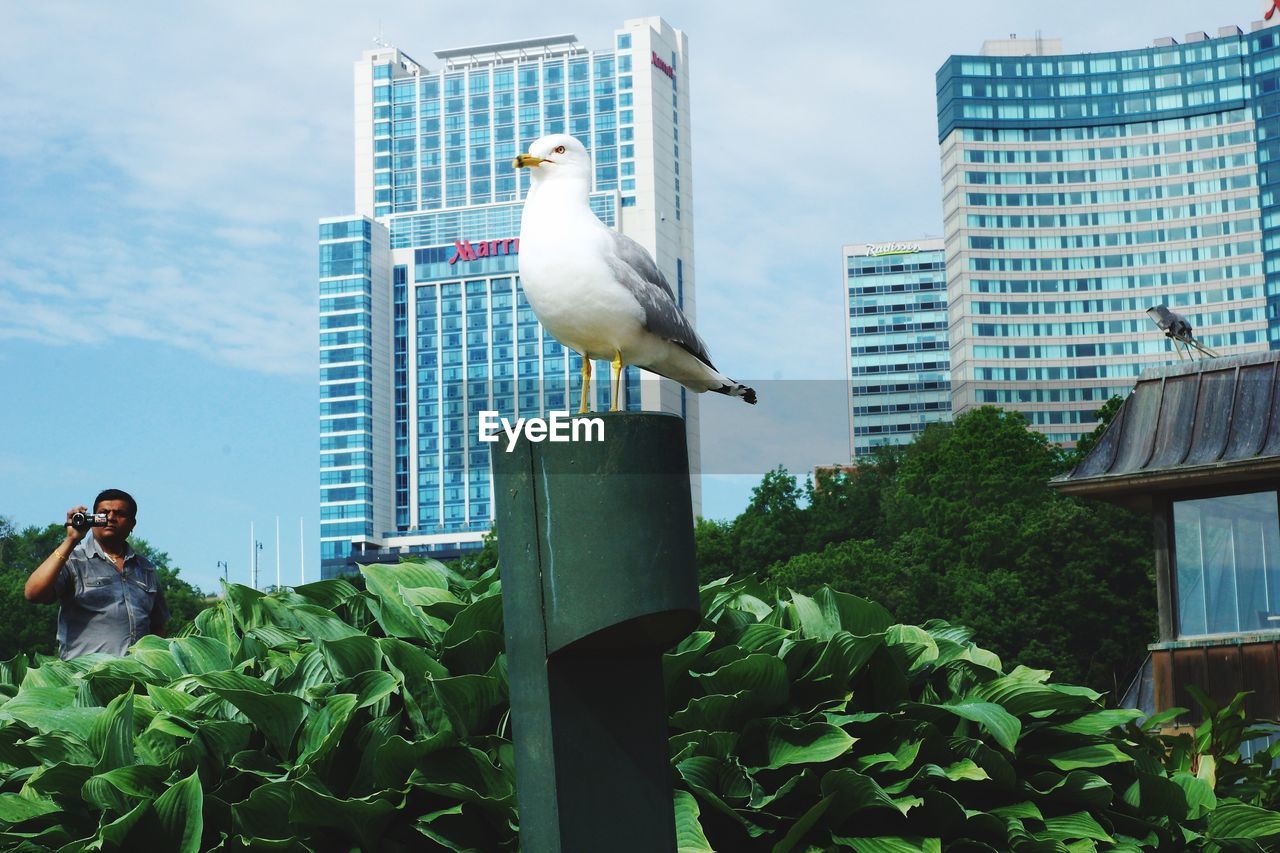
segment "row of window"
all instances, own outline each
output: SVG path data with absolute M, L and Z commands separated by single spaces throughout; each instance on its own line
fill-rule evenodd
M 969 281 L 970 293 L 1062 293 L 1140 289 L 1146 288 L 1175 286 L 1240 278 L 1261 277 L 1263 270 L 1260 264 L 1248 263 L 1155 273 L 1141 273 L 1125 275 L 1068 279 L 1019 279 L 1011 280 L 974 278 Z
M 981 345 L 973 347 L 974 358 L 1006 360 L 1060 358 L 1092 358 L 1112 356 L 1145 355 L 1170 351 L 1170 342 L 1164 338 L 1155 339 L 1073 344 L 1008 345 Z M 1265 340 L 1261 330 L 1245 330 L 1226 333 L 1203 334 L 1197 337 L 1203 344 L 1213 348 L 1256 344 Z
M 1260 222 L 1256 217 L 1238 220 L 1212 222 L 1203 224 L 1144 230 L 1069 235 L 1029 236 L 969 236 L 969 249 L 982 250 L 1029 251 L 1117 247 L 1224 237 L 1230 235 L 1260 231 Z
M 1202 218 L 1258 208 L 1258 198 L 1253 195 L 1242 195 L 1180 205 L 1131 209 L 1069 213 L 1010 214 L 967 214 L 967 225 L 971 228 L 1009 229 L 1014 228 L 1072 228 L 1120 225 L 1191 218 Z
M 983 315 L 1095 314 L 1129 311 L 1145 311 L 1156 302 L 1151 298 L 1130 297 L 1111 299 L 1052 301 L 975 301 L 970 303 L 969 310 L 972 314 Z M 1261 298 L 1262 292 L 1260 285 L 1243 286 L 1161 294 L 1159 301 L 1174 308 Z
M 1242 62 L 1231 62 L 1217 65 L 1203 65 L 1185 70 L 1167 70 L 1155 73 L 1100 77 L 1085 80 L 1075 79 L 1069 80 L 997 83 L 978 81 L 965 81 L 960 86 L 960 96 L 979 98 L 1008 98 L 1037 100 L 1122 94 L 1203 85 L 1209 83 L 1241 79 L 1246 72 Z
M 1236 243 L 1216 244 L 1180 249 L 1170 249 L 1148 252 L 1093 256 L 1041 257 L 970 257 L 968 267 L 972 271 L 1046 271 L 1071 271 L 1188 263 L 1261 253 L 1260 241 L 1250 240 Z
M 994 389 L 977 389 L 974 396 L 978 402 L 998 405 L 1036 403 L 1078 402 L 1094 401 L 1101 404 L 1115 396 L 1125 397 L 1131 389 L 1126 386 L 1104 386 L 1098 387 Z
M 946 352 L 946 348 L 942 346 L 943 353 L 932 356 L 933 360 L 922 360 L 919 355 L 913 359 L 905 361 L 879 362 L 872 360 L 858 360 L 852 364 L 851 375 L 877 375 L 916 372 L 924 372 L 947 371 L 950 367 L 949 357 Z M 940 361 L 939 355 L 943 356 Z
M 1103 160 L 1127 160 L 1150 157 L 1158 157 L 1224 147 L 1252 145 L 1255 134 L 1250 130 L 1240 130 L 1227 133 L 1217 133 L 1184 138 L 1111 146 L 1059 149 L 994 149 L 969 148 L 964 151 L 964 161 L 971 163 L 1050 163 L 1085 162 Z
M 971 334 L 980 337 L 1058 337 L 1113 334 L 1129 334 L 1154 332 L 1155 328 L 1147 318 L 1131 318 L 1062 323 L 976 323 L 971 326 Z M 1236 323 L 1263 321 L 1265 317 L 1263 307 L 1234 309 L 1193 314 L 1188 318 L 1196 329 Z
M 961 74 L 967 76 L 1024 77 L 1048 77 L 1058 75 L 1106 74 L 1149 69 L 1166 69 L 1184 64 L 1207 62 L 1217 59 L 1246 56 L 1249 52 L 1249 39 L 1237 36 L 1229 37 L 1185 45 L 1074 57 L 1052 58 L 1030 57 L 1014 57 L 998 59 L 983 59 L 972 57 L 957 58 Z M 1270 37 L 1254 42 L 1254 52 L 1271 46 Z M 1226 63 L 1230 66 L 1241 64 L 1237 61 Z
M 1027 206 L 1038 207 L 1069 206 L 1131 203 L 1256 188 L 1258 176 L 1255 172 L 1214 179 L 1163 185 L 1140 186 L 1122 189 L 1050 193 L 965 193 L 965 204 L 973 206 L 1019 207 Z
M 963 104 L 959 115 L 964 119 L 989 120 L 995 119 L 1004 120 L 1064 120 L 1119 117 L 1138 113 L 1226 104 L 1244 99 L 1246 90 L 1243 84 L 1230 84 L 1215 88 L 1207 87 L 1201 89 L 1155 96 L 1106 97 L 1095 100 L 1061 101 L 1042 103 L 1014 104 Z
M 1252 116 L 1249 110 L 1238 108 L 1210 112 L 1192 116 L 1112 124 L 1056 127 L 963 128 L 962 140 L 972 142 L 1049 142 L 1078 141 L 1159 135 L 1184 134 L 1204 129 L 1252 122 Z
M 1150 163 L 1106 168 L 1034 171 L 968 171 L 963 174 L 967 182 L 978 185 L 1061 185 L 1077 183 L 1101 183 L 1153 179 L 1247 167 L 1256 165 L 1254 154 L 1250 151 L 1192 160 Z

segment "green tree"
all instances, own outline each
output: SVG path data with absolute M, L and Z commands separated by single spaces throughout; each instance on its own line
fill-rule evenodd
M 24 586 L 29 573 L 54 550 L 65 534 L 63 526 L 53 525 L 43 529 L 32 526 L 18 531 L 8 519 L 0 518 L 0 605 L 5 616 L 0 622 L 0 660 L 7 660 L 22 652 L 29 653 L 54 654 L 56 650 L 56 608 L 30 603 L 24 598 Z
M 738 573 L 740 569 L 736 556 L 732 522 L 728 522 L 698 518 L 695 524 L 694 533 L 697 566 L 699 582 L 706 583 L 718 578 L 727 577 Z
M 1155 600 L 1148 521 L 1113 506 L 1061 497 L 1047 483 L 1070 462 L 1069 455 L 1027 427 L 1019 414 L 985 407 L 965 414 L 950 424 L 930 425 L 912 445 L 876 457 L 850 474 L 821 479 L 800 491 L 784 470 L 770 472 L 753 495 L 752 503 L 734 522 L 701 522 L 696 530 L 703 581 L 737 572 L 803 593 L 825 585 L 884 603 L 903 622 L 922 623 L 937 617 L 973 626 L 1005 660 L 1057 671 L 1063 677 L 1116 693 L 1140 663 L 1155 629 Z
M 780 466 L 764 476 L 760 484 L 753 489 L 751 500 L 742 514 L 734 521 L 731 536 L 739 571 L 762 576 L 767 567 L 780 559 L 786 559 L 803 549 L 804 523 L 800 502 L 803 493 L 795 477 Z
M 852 539 L 872 539 L 881 536 L 881 500 L 887 485 L 893 481 L 901 462 L 903 451 L 900 447 L 886 445 L 875 448 L 871 457 L 860 462 L 853 470 L 836 473 L 820 472 L 805 484 L 806 508 L 802 550 L 809 552 L 820 550 L 829 544 Z

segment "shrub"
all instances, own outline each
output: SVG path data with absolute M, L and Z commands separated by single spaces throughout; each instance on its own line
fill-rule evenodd
M 499 587 L 495 570 L 470 581 L 433 562 L 364 568 L 365 590 L 347 580 L 328 580 L 269 595 L 231 585 L 223 602 L 199 615 L 185 637 L 144 639 L 123 659 L 90 656 L 71 661 L 17 658 L 0 664 L 0 845 L 7 849 L 78 851 L 113 849 L 515 850 L 518 832 Z M 664 658 L 678 833 L 682 850 L 753 850 L 1126 849 L 1256 849 L 1280 839 L 1276 780 L 1267 750 L 1247 762 L 1237 747 L 1250 736 L 1237 703 L 1211 711 L 1201 732 L 1167 742 L 1140 725 L 1136 712 L 1104 709 L 1087 688 L 1052 683 L 1048 672 L 1019 667 L 1005 673 L 996 656 L 972 643 L 968 630 L 939 622 L 902 626 L 877 604 L 826 588 L 776 599 L 755 583 L 720 580 L 702 588 L 703 625 Z

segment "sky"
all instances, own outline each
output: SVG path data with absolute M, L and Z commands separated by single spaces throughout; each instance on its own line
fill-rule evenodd
M 703 515 L 732 519 L 763 472 L 780 463 L 802 476 L 814 465 L 848 460 L 848 426 L 843 414 L 843 245 L 942 235 L 934 73 L 949 54 L 977 54 L 984 39 L 1020 34 L 1062 38 L 1067 53 L 1147 47 L 1154 39 L 1235 24 L 1247 29 L 1267 5 L 1256 0 L 1036 3 L 1024 2 L 688 2 L 659 6 L 602 0 L 590 3 L 286 2 L 100 2 L 0 3 L 0 514 L 19 527 L 51 523 L 107 486 L 130 490 L 141 504 L 136 534 L 169 554 L 185 580 L 214 591 L 225 561 L 231 581 L 249 583 L 251 523 L 260 542 L 260 584 L 318 579 L 317 219 L 353 211 L 352 65 L 378 36 L 434 70 L 436 50 L 571 32 L 588 48 L 606 48 L 625 19 L 658 14 L 689 35 L 698 328 L 724 373 L 759 386 L 761 403 L 753 410 L 720 396 L 703 400 Z

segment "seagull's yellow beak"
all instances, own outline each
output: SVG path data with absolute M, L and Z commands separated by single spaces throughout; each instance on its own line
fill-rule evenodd
M 530 154 L 521 153 L 515 158 L 512 164 L 514 168 L 534 167 L 539 165 L 544 160 Z

